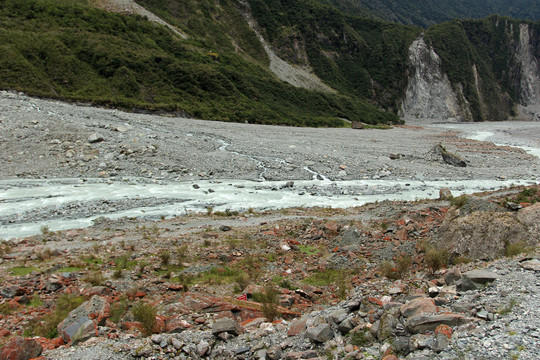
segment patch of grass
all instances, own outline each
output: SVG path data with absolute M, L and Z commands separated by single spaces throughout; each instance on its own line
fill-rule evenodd
M 103 285 L 103 284 L 105 280 L 101 271 L 93 271 L 85 276 L 82 280 L 89 283 L 93 286 L 98 286 Z
M 505 247 L 504 252 L 505 256 L 510 257 L 514 257 L 520 254 L 530 252 L 532 249 L 523 241 L 520 241 L 511 243 L 509 242 L 505 243 Z
M 78 272 L 82 270 L 82 268 L 80 267 L 72 266 L 69 266 L 61 268 L 55 271 L 58 273 L 65 272 L 65 273 Z
M 7 315 L 9 315 L 15 312 L 15 310 L 9 303 L 5 302 L 5 303 L 0 304 L 0 314 Z
M 447 266 L 449 262 L 449 254 L 447 250 L 443 249 L 438 249 L 434 247 L 430 247 L 426 250 L 425 257 L 425 261 L 427 266 L 431 268 L 433 272 L 439 269 L 443 268 Z
M 127 313 L 128 309 L 127 297 L 123 296 L 119 301 L 113 303 L 110 308 L 110 314 L 109 319 L 113 322 L 117 324 L 118 324 L 123 316 Z
M 318 247 L 312 246 L 299 244 L 298 247 L 299 251 L 309 256 L 317 254 L 319 251 Z
M 350 343 L 353 345 L 362 347 L 370 344 L 371 342 L 370 338 L 368 335 L 368 330 L 366 329 L 362 329 L 351 334 L 350 337 Z
M 35 293 L 32 298 L 27 305 L 29 306 L 27 307 L 31 307 L 35 308 L 40 307 L 45 303 L 41 299 L 38 294 Z
M 25 267 L 27 266 L 22 266 L 18 267 L 14 267 L 9 270 L 10 274 L 16 276 L 25 276 L 33 272 L 39 270 L 35 267 L 31 266 Z
M 86 299 L 85 297 L 73 295 L 74 294 L 62 294 L 57 301 L 54 311 L 40 318 L 31 320 L 30 325 L 24 332 L 24 336 L 30 337 L 31 336 L 42 336 L 51 339 L 58 336 L 58 332 L 57 327 L 59 323 L 65 319 L 70 312 L 80 306 Z
M 348 277 L 348 273 L 344 272 L 343 270 L 331 269 L 327 269 L 323 271 L 317 271 L 312 274 L 304 279 L 304 283 L 315 286 L 327 286 L 338 283 L 342 279 Z
M 255 301 L 262 302 L 262 310 L 263 314 L 268 321 L 272 321 L 279 317 L 279 312 L 277 307 L 278 299 L 278 293 L 272 285 L 268 284 L 264 288 L 263 293 L 253 294 Z
M 464 206 L 468 203 L 468 198 L 466 195 L 462 195 L 458 197 L 453 197 L 449 199 L 450 204 L 458 208 L 462 208 Z
M 115 259 L 114 260 L 116 267 L 117 270 L 131 270 L 137 265 L 137 261 L 133 260 L 129 260 L 130 258 L 130 254 L 125 254 L 120 256 Z
M 142 302 L 138 302 L 131 310 L 135 320 L 142 324 L 145 335 L 149 335 L 152 334 L 156 323 L 157 308 L 153 305 Z
M 540 193 L 537 188 L 532 187 L 532 188 L 522 190 L 520 193 L 518 193 L 515 199 L 515 202 L 520 203 L 529 203 L 533 204 L 539 201 L 540 201 Z
M 504 315 L 509 314 L 513 311 L 513 309 L 518 303 L 518 301 L 514 298 L 512 298 L 509 302 L 509 303 L 497 309 L 497 313 L 500 315 Z
M 201 283 L 215 285 L 228 284 L 232 283 L 236 281 L 236 277 L 238 273 L 237 270 L 226 267 L 215 267 L 210 270 L 197 275 L 191 278 L 189 282 L 194 283 L 200 282 Z
M 412 263 L 412 257 L 403 255 L 396 258 L 396 262 L 384 261 L 380 264 L 379 270 L 381 274 L 389 279 L 396 280 L 401 278 L 405 275 Z

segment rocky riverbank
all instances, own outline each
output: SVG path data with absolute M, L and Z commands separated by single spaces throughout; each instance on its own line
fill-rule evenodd
M 534 224 L 540 213 L 538 186 L 444 200 L 413 202 L 384 202 L 347 209 L 308 208 L 259 213 L 248 211 L 244 213 L 209 212 L 153 222 L 135 219 L 116 221 L 102 219 L 89 228 L 55 233 L 44 228 L 41 235 L 3 244 L 0 274 L 4 280 L 1 296 L 2 355 L 26 353 L 50 359 L 169 359 L 206 358 L 229 359 L 396 359 L 482 359 L 505 358 L 535 359 L 538 349 L 539 254 L 534 250 L 540 240 Z M 438 244 L 450 215 L 464 220 L 484 214 L 504 214 L 507 229 L 514 229 L 519 221 L 524 230 L 496 246 L 485 248 L 481 257 L 492 261 L 477 260 L 471 251 L 460 247 L 463 237 Z M 469 240 L 481 246 L 483 237 L 494 238 L 501 229 L 477 222 L 477 228 L 486 228 L 484 235 Z

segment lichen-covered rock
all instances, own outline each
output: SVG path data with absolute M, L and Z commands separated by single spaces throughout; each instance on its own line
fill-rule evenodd
M 13 339 L 2 348 L 0 354 L 0 360 L 27 360 L 39 357 L 43 350 L 42 346 L 35 340 L 21 337 L 17 337 Z
M 452 254 L 459 256 L 466 256 L 470 258 L 491 260 L 504 254 L 507 247 L 512 244 L 524 244 L 530 246 L 534 246 L 540 243 L 540 236 L 537 220 L 540 216 L 540 206 L 526 208 L 517 213 L 508 212 L 497 205 L 486 205 L 486 211 L 476 210 L 469 203 L 462 208 L 453 207 L 446 214 L 443 222 L 439 229 L 435 238 L 435 247 L 446 249 Z
M 93 336 L 97 336 L 97 326 L 103 326 L 109 316 L 110 306 L 105 298 L 98 296 L 93 296 L 90 300 L 84 303 L 74 310 L 70 312 L 68 316 L 58 325 L 58 332 L 67 343 L 71 342 L 74 343 L 86 340 Z

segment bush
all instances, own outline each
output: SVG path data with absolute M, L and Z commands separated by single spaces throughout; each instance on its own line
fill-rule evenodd
M 153 333 L 154 328 L 156 324 L 156 320 L 157 310 L 153 305 L 142 302 L 139 302 L 133 307 L 131 311 L 134 317 L 134 319 L 142 324 L 145 335 L 149 335 Z
M 426 263 L 432 270 L 434 272 L 439 269 L 447 266 L 449 261 L 449 254 L 447 250 L 443 249 L 438 249 L 431 247 L 426 251 L 425 258 Z
M 58 298 L 56 306 L 54 311 L 40 318 L 30 320 L 30 325 L 24 332 L 24 336 L 41 336 L 51 339 L 58 336 L 58 332 L 57 327 L 59 323 L 65 319 L 70 312 L 80 306 L 86 299 L 83 297 L 70 294 L 63 294 Z

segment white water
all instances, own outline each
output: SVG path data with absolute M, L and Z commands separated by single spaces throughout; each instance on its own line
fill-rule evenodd
M 193 188 L 193 182 L 144 183 L 142 179 L 122 179 L 105 181 L 101 179 L 58 179 L 54 180 L 8 180 L 0 181 L 0 222 L 4 219 L 16 219 L 11 223 L 4 222 L 0 227 L 0 238 L 8 239 L 38 234 L 42 226 L 48 226 L 52 231 L 91 226 L 94 219 L 103 216 L 113 219 L 124 217 L 137 217 L 154 218 L 175 216 L 191 212 L 204 212 L 209 205 L 217 211 L 257 209 L 275 209 L 300 206 L 311 207 L 316 206 L 342 208 L 357 206 L 370 202 L 386 200 L 412 200 L 438 197 L 439 188 L 449 187 L 455 195 L 502 188 L 512 184 L 523 185 L 532 183 L 524 181 L 472 180 L 448 181 L 373 180 L 331 182 L 327 180 L 317 180 L 295 181 L 294 188 L 283 188 L 285 181 L 263 182 L 236 180 L 210 181 L 197 181 L 198 189 Z M 152 207 L 140 207 L 109 213 L 94 214 L 74 219 L 61 218 L 30 222 L 18 222 L 27 215 L 37 211 L 47 214 L 46 209 L 58 209 L 71 203 L 82 203 L 98 200 L 142 199 L 145 198 L 157 198 L 178 199 L 174 204 L 165 204 Z

